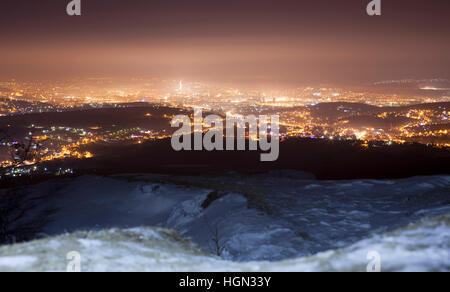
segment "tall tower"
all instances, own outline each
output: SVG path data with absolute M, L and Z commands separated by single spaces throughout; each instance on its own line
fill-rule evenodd
M 180 80 L 179 85 L 179 91 L 182 92 L 183 90 L 183 84 L 182 80 Z

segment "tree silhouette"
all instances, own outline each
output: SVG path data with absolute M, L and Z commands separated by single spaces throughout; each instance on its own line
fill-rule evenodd
M 31 240 L 39 236 L 42 232 L 43 227 L 50 221 L 50 217 L 56 211 L 55 209 L 45 208 L 38 211 L 39 201 L 43 199 L 42 197 L 34 197 L 27 196 L 25 192 L 19 187 L 8 189 L 5 193 L 0 195 L 0 244 L 13 244 L 17 242 L 21 242 Z

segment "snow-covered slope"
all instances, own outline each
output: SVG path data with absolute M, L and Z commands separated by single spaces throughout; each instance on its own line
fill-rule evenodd
M 219 271 L 249 272 L 266 271 L 366 271 L 370 261 L 366 259 L 369 252 L 375 251 L 381 255 L 381 271 L 450 271 L 450 213 L 437 217 L 424 219 L 417 223 L 391 233 L 371 237 L 343 249 L 326 251 L 313 256 L 278 262 L 255 262 L 239 263 L 221 260 L 204 252 L 195 245 L 182 238 L 175 232 L 162 229 L 148 228 L 137 228 L 125 230 L 113 229 L 95 232 L 79 232 L 18 245 L 0 247 L 0 272 L 9 271 L 66 271 L 68 266 L 72 269 L 72 263 L 66 259 L 69 252 L 76 251 L 81 255 L 80 267 L 81 271 L 177 271 L 186 272 Z
M 281 172 L 250 176 L 230 175 L 219 177 L 176 177 L 137 175 L 108 178 L 93 176 L 51 181 L 26 189 L 27 196 L 39 199 L 39 208 L 56 208 L 56 212 L 44 228 L 44 233 L 51 237 L 87 229 L 89 236 L 97 237 L 106 234 L 129 232 L 130 228 L 145 226 L 173 229 L 196 244 L 210 256 L 200 260 L 219 261 L 211 256 L 220 254 L 220 259 L 234 262 L 277 261 L 296 259 L 284 267 L 285 262 L 273 265 L 274 269 L 297 270 L 336 269 L 365 270 L 367 252 L 373 250 L 380 252 L 385 264 L 397 270 L 409 269 L 408 262 L 415 269 L 432 269 L 435 264 L 439 270 L 448 269 L 450 259 L 448 215 L 450 211 L 450 176 L 420 177 L 402 180 L 382 181 L 367 180 L 351 181 L 315 181 L 309 176 L 293 172 Z M 265 270 L 272 269 L 270 264 L 240 264 L 228 262 L 225 270 Z M 76 241 L 79 233 L 58 238 L 63 241 Z M 434 223 L 419 223 L 424 217 L 432 217 Z M 141 270 L 145 266 L 123 267 L 119 269 Z M 417 223 L 414 232 L 401 228 Z M 395 230 L 403 230 L 393 237 L 387 233 Z M 183 270 L 184 266 L 178 268 L 171 266 L 172 270 Z M 157 268 L 150 265 L 145 270 Z M 105 245 L 111 244 L 105 238 Z M 92 266 L 91 270 L 101 270 Z M 85 248 L 86 255 L 91 252 Z

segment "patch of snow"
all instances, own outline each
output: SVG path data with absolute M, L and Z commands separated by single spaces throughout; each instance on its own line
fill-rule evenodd
M 98 240 L 82 239 L 78 239 L 79 243 L 85 248 L 89 249 L 90 248 L 95 248 L 100 247 L 104 244 L 100 241 Z
M 306 258 L 328 251 L 333 251 L 369 239 L 374 242 L 373 236 L 402 228 L 427 216 L 438 216 L 450 212 L 450 176 L 417 177 L 408 179 L 383 181 L 365 180 L 338 182 L 296 178 L 292 175 L 283 178 L 281 173 L 263 175 L 210 178 L 197 177 L 171 178 L 163 184 L 164 178 L 141 175 L 131 180 L 118 177 L 112 178 L 86 176 L 61 182 L 57 180 L 30 187 L 28 192 L 35 197 L 42 197 L 46 200 L 39 203 L 40 207 L 57 208 L 56 212 L 44 229 L 44 233 L 53 236 L 85 230 L 111 230 L 108 234 L 125 232 L 144 241 L 167 241 L 167 237 L 156 229 L 146 228 L 151 226 L 173 229 L 199 245 L 205 251 L 215 255 L 214 240 L 216 236 L 223 250 L 222 258 L 231 261 L 243 262 L 280 261 L 295 258 Z M 98 249 L 99 255 L 103 255 L 104 242 L 80 238 L 79 246 L 84 249 Z M 219 191 L 222 195 L 207 206 L 202 205 L 213 190 Z M 63 242 L 46 242 L 49 250 L 59 250 Z M 116 251 L 132 249 L 121 241 Z M 383 243 L 388 242 L 389 238 L 383 236 Z M 443 255 L 447 246 L 438 253 Z M 313 270 L 316 263 L 307 267 Z M 171 183 L 179 179 L 182 183 Z
M 33 256 L 27 256 L 23 255 L 21 256 L 0 256 L 0 270 L 2 269 L 17 268 L 22 269 L 26 269 L 31 266 L 35 263 L 37 262 L 37 258 Z
M 17 245 L 0 247 L 0 271 L 65 271 L 66 267 L 65 254 L 73 249 L 81 253 L 81 271 L 101 272 L 108 271 L 126 272 L 131 271 L 148 271 L 157 272 L 161 271 L 180 272 L 232 272 L 315 271 L 350 271 L 365 272 L 369 263 L 367 254 L 374 251 L 380 255 L 381 271 L 450 271 L 450 213 L 441 216 L 425 218 L 416 223 L 389 233 L 374 235 L 343 248 L 326 251 L 309 257 L 301 257 L 289 260 L 276 262 L 258 261 L 243 263 L 222 260 L 204 252 L 172 231 L 152 228 L 138 228 L 133 232 L 117 229 L 94 232 L 70 234 Z M 263 244 L 260 248 L 268 253 L 276 251 L 281 253 L 285 250 L 278 245 Z M 93 242 L 102 242 L 102 245 L 86 245 L 82 239 L 87 239 Z M 48 249 L 49 242 L 58 242 L 58 248 L 54 250 Z M 152 235 L 148 240 L 143 240 L 137 235 L 138 229 L 143 235 Z M 249 235 L 261 240 L 260 234 Z M 17 254 L 26 252 L 26 256 Z M 158 236 L 153 236 L 156 232 Z

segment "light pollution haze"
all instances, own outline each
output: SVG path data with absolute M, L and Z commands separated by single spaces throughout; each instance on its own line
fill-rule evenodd
M 122 77 L 157 77 L 208 81 L 245 85 L 278 83 L 301 85 L 311 83 L 354 84 L 388 79 L 450 77 L 450 0 L 382 0 L 382 16 L 370 17 L 365 13 L 369 0 L 294 0 L 157 0 L 82 0 L 82 17 L 68 17 L 65 11 L 69 0 L 2 0 L 0 23 L 0 78 L 40 79 L 101 76 Z

